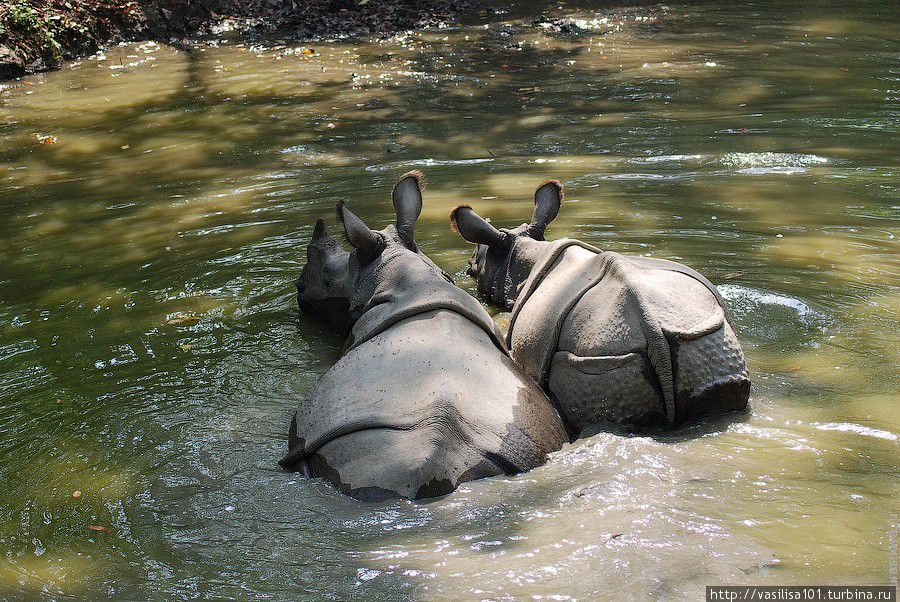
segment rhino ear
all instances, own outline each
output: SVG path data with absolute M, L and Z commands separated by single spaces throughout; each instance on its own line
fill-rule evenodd
M 554 220 L 558 214 L 564 195 L 562 183 L 556 180 L 550 180 L 542 184 L 537 188 L 534 198 L 535 205 L 531 221 L 528 228 L 528 235 L 537 240 L 543 240 L 546 226 Z
M 466 241 L 476 244 L 482 244 L 494 249 L 506 248 L 507 237 L 480 216 L 468 205 L 460 205 L 452 211 L 450 217 L 453 230 L 457 231 Z
M 381 237 L 366 226 L 362 220 L 345 207 L 344 201 L 339 201 L 336 207 L 337 218 L 343 223 L 346 236 L 350 244 L 358 251 L 359 259 L 362 264 L 367 264 L 381 252 L 383 246 Z
M 396 215 L 396 227 L 399 234 L 406 246 L 412 248 L 414 244 L 414 226 L 421 212 L 423 203 L 422 192 L 425 187 L 424 175 L 418 171 L 410 171 L 402 176 L 395 185 L 392 192 L 392 200 Z

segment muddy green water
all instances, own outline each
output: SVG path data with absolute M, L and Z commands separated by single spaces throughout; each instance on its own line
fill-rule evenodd
M 900 49 L 896 3 L 703 3 L 616 8 L 581 5 L 524 7 L 488 20 L 380 41 L 313 44 L 316 54 L 224 43 L 197 47 L 193 54 L 151 44 L 117 47 L 65 70 L 1 85 L 0 108 L 0 591 L 4 596 L 163 598 L 499 599 L 698 598 L 707 583 L 895 583 L 897 578 L 900 324 L 898 176 L 900 148 Z M 411 167 L 424 170 L 431 182 L 417 234 L 422 249 L 473 291 L 464 269 L 470 248 L 447 227 L 450 208 L 465 200 L 506 227 L 524 221 L 534 187 L 549 176 L 566 180 L 568 199 L 548 237 L 575 236 L 610 250 L 675 259 L 697 268 L 721 287 L 753 371 L 752 414 L 742 420 L 704 425 L 661 439 L 600 434 L 568 446 L 531 474 L 471 483 L 434 503 L 357 503 L 318 480 L 306 481 L 277 468 L 295 402 L 334 361 L 342 343 L 313 320 L 298 316 L 293 291 L 313 222 L 341 198 L 379 229 L 390 220 L 389 186 Z M 575 25 L 568 34 L 532 22 L 541 10 Z M 40 144 L 35 134 L 58 136 L 55 144 Z

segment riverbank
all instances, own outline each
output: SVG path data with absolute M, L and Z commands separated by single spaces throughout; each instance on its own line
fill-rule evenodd
M 292 0 L 266 0 L 262 2 L 235 0 L 202 0 L 191 2 L 175 2 L 171 0 L 12 0 L 0 7 L 0 79 L 12 78 L 31 73 L 59 68 L 64 62 L 92 53 L 105 46 L 123 41 L 144 41 L 171 42 L 224 30 L 236 31 L 240 35 L 252 38 L 273 35 L 293 40 L 331 39 L 370 34 L 380 34 L 453 20 L 473 7 L 467 0 L 315 0 L 304 2 Z

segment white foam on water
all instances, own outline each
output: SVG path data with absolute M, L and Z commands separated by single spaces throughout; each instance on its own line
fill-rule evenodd
M 617 174 L 612 174 L 599 178 L 602 180 L 672 180 L 684 178 L 684 174 L 669 175 L 649 173 L 621 173 Z
M 309 147 L 302 145 L 295 145 L 283 149 L 279 152 L 282 154 L 302 154 L 309 153 L 310 151 Z
M 806 173 L 807 169 L 803 167 L 774 166 L 776 167 L 756 167 L 737 170 L 737 173 L 752 175 L 783 174 L 788 175 Z
M 761 426 L 753 424 L 743 423 L 733 425 L 729 430 L 733 433 L 737 433 L 755 437 L 759 439 L 771 441 L 779 443 L 787 449 L 799 452 L 810 452 L 816 455 L 820 455 L 822 453 L 806 438 L 783 428 Z
M 676 154 L 672 155 L 663 155 L 643 157 L 636 157 L 629 160 L 630 163 L 645 164 L 674 163 L 682 163 L 689 162 L 696 163 L 708 158 L 708 155 L 698 154 Z
M 536 164 L 553 163 L 572 163 L 571 159 L 542 158 L 538 158 L 531 161 L 531 162 Z
M 823 431 L 836 431 L 877 438 L 890 441 L 897 441 L 900 437 L 897 435 L 888 431 L 873 428 L 853 423 L 812 423 L 811 426 Z
M 781 306 L 795 311 L 799 319 L 804 323 L 810 325 L 820 323 L 826 320 L 825 316 L 800 299 L 776 293 L 767 292 L 738 285 L 727 284 L 716 287 L 722 297 L 736 305 L 744 305 L 751 304 L 755 306 Z
M 442 166 L 465 165 L 487 163 L 495 160 L 492 158 L 479 158 L 455 160 L 437 160 L 429 158 L 427 159 L 410 161 L 407 163 L 411 165 L 432 166 Z
M 741 174 L 756 175 L 778 174 L 789 175 L 805 173 L 808 167 L 812 166 L 828 164 L 829 159 L 817 155 L 792 153 L 761 152 L 763 153 L 729 153 L 722 156 L 720 161 L 724 166 L 734 168 Z
M 370 172 L 379 171 L 395 170 L 398 165 L 417 166 L 424 166 L 428 167 L 435 166 L 445 166 L 468 165 L 493 162 L 495 158 L 479 158 L 455 160 L 439 160 L 429 158 L 418 160 L 406 161 L 396 164 L 383 164 L 367 166 L 365 169 Z

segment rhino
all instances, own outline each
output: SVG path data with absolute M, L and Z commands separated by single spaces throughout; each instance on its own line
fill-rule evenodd
M 343 255 L 333 247 L 322 224 L 313 240 L 322 243 L 312 254 L 332 267 L 312 266 L 302 277 L 301 303 L 309 300 L 307 293 L 331 295 L 345 287 L 350 329 L 341 357 L 316 383 L 300 403 L 289 428 L 288 452 L 281 461 L 282 466 L 331 481 L 340 491 L 361 500 L 430 498 L 450 493 L 463 482 L 487 477 L 520 473 L 539 466 L 568 440 L 560 417 L 542 390 L 512 361 L 496 326 L 479 301 L 459 288 L 416 247 L 413 228 L 421 211 L 423 181 L 420 172 L 403 175 L 391 192 L 397 222 L 375 232 L 341 202 L 336 210 L 352 249 L 347 257 L 345 282 L 330 289 L 317 278 L 343 275 Z
M 466 204 L 451 212 L 451 225 L 466 241 L 477 244 L 469 262 L 468 274 L 476 278 L 479 293 L 496 304 L 512 312 L 506 340 L 513 359 L 540 384 L 556 404 L 569 430 L 575 433 L 601 425 L 614 425 L 631 430 L 670 428 L 702 417 L 744 410 L 748 404 L 750 381 L 742 348 L 727 318 L 724 302 L 712 283 L 694 270 L 676 262 L 609 252 L 573 239 L 545 240 L 545 229 L 559 213 L 564 191 L 559 181 L 548 181 L 536 188 L 532 220 L 513 229 L 497 229 Z

